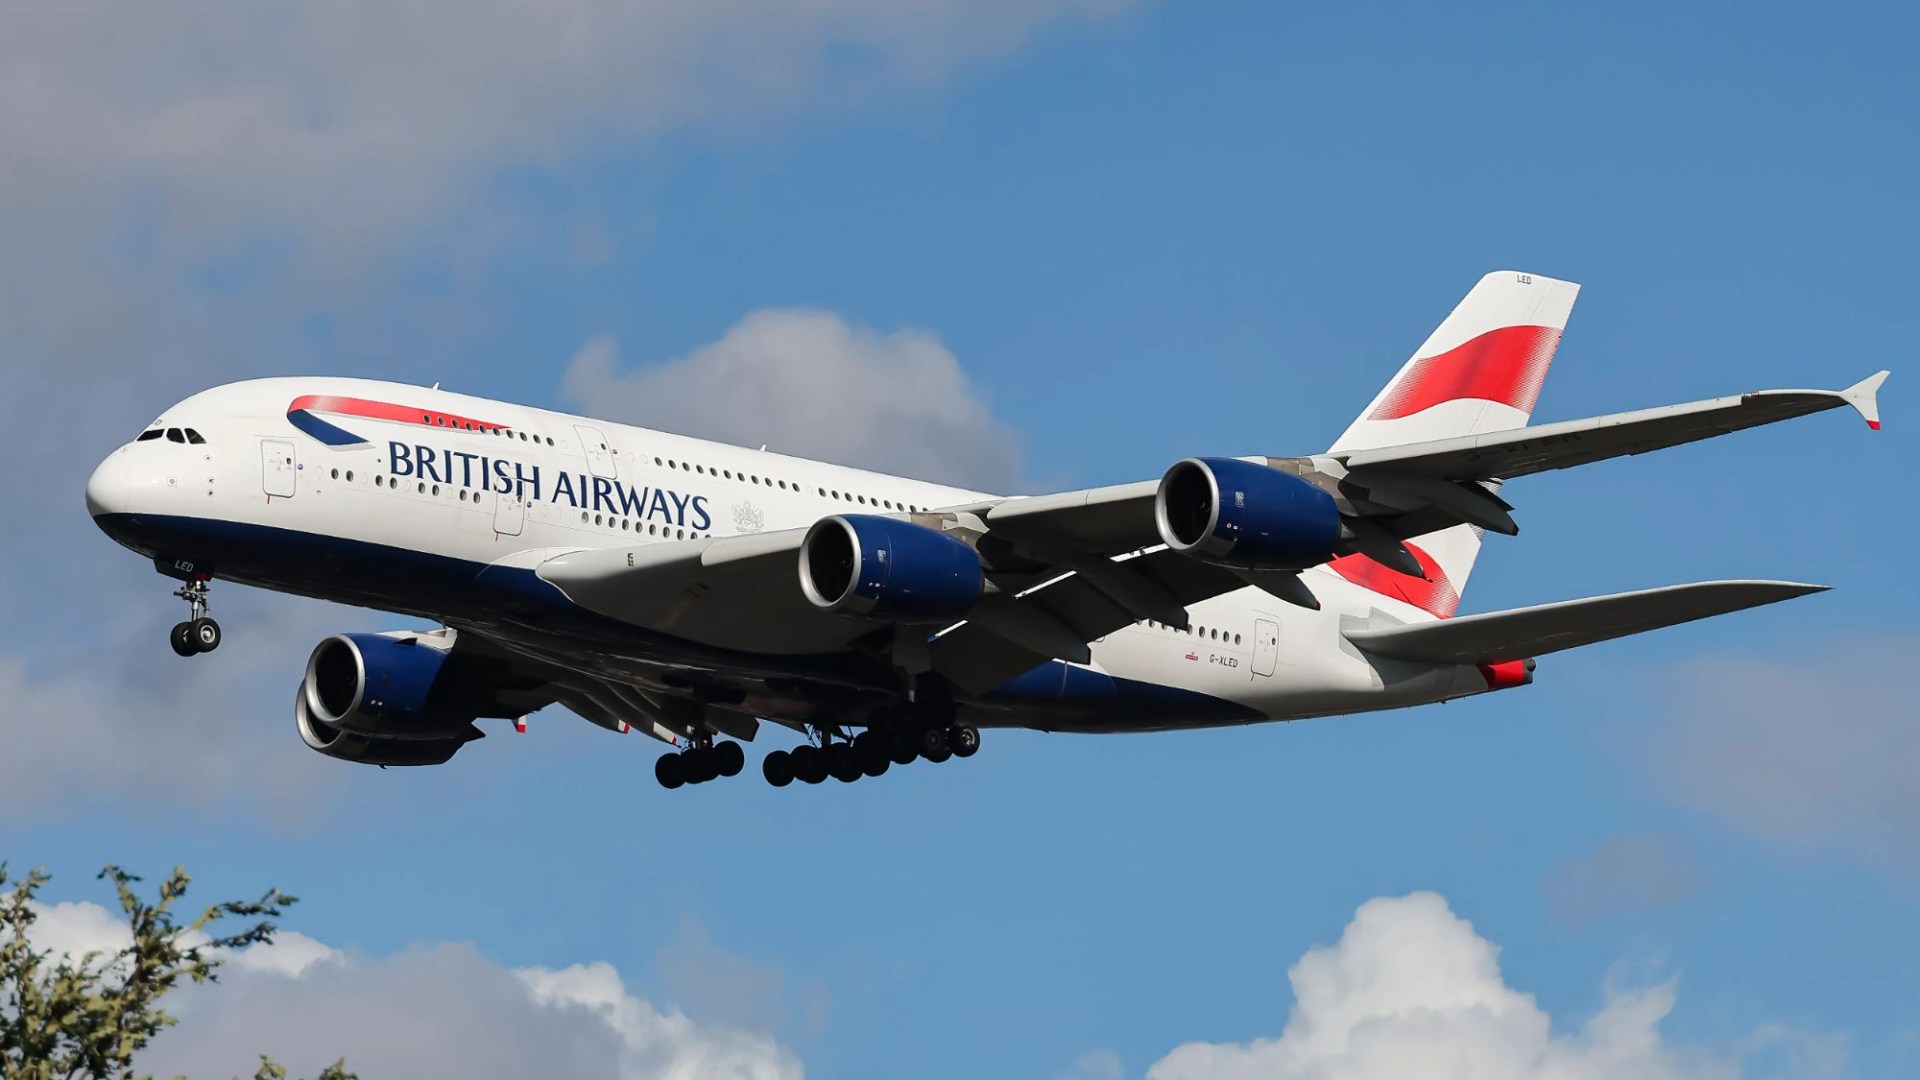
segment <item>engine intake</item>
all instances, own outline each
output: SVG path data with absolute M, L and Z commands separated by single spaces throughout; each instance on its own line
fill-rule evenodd
M 1297 569 L 1319 564 L 1331 556 L 1340 536 L 1340 513 L 1329 493 L 1295 476 L 1263 465 L 1229 458 L 1189 458 L 1175 464 L 1162 479 L 1155 501 L 1156 526 L 1166 546 L 1208 562 L 1253 569 Z
M 343 634 L 324 639 L 311 654 L 303 684 L 303 700 L 313 719 L 325 725 L 384 739 L 431 739 L 445 736 L 471 722 L 475 712 L 461 709 L 462 688 L 442 676 L 448 653 L 416 637 L 392 637 L 368 634 Z
M 897 519 L 867 515 L 836 515 L 817 521 L 800 544 L 799 569 L 801 588 L 809 601 L 823 610 L 905 623 L 947 623 L 963 617 L 979 599 L 985 582 L 978 554 L 970 546 L 938 531 Z

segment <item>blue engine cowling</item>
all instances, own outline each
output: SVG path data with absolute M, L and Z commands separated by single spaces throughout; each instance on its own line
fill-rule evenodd
M 373 738 L 318 721 L 311 713 L 304 684 L 296 693 L 296 726 L 301 739 L 310 748 L 332 758 L 385 767 L 445 764 L 467 741 L 480 737 L 479 729 L 473 728 L 461 735 L 435 739 L 405 739 Z
M 962 618 L 980 598 L 985 580 L 978 555 L 970 546 L 938 531 L 893 518 L 865 515 L 837 515 L 817 521 L 801 543 L 799 566 L 802 589 L 811 604 L 828 611 L 907 623 L 945 623 Z
M 370 634 L 344 634 L 326 638 L 312 652 L 302 685 L 302 701 L 311 719 L 327 727 L 390 740 L 439 739 L 463 730 L 474 718 L 473 710 L 461 708 L 464 689 L 442 675 L 448 659 L 446 651 L 412 637 L 392 637 Z
M 1176 463 L 1163 477 L 1155 501 L 1156 522 L 1161 538 L 1171 548 L 1210 562 L 1255 569 L 1297 569 L 1319 564 L 1331 557 L 1340 537 L 1341 518 L 1333 498 L 1325 491 L 1293 475 L 1260 464 L 1228 458 L 1191 458 Z

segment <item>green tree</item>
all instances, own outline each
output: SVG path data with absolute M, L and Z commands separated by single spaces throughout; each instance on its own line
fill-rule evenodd
M 297 899 L 274 889 L 255 901 L 230 901 L 207 906 L 192 922 L 182 923 L 174 912 L 191 882 L 183 868 L 176 867 L 163 882 L 154 901 L 144 900 L 133 888 L 141 879 L 110 864 L 98 876 L 114 883 L 132 942 L 116 952 L 95 951 L 77 959 L 34 948 L 30 933 L 37 916 L 33 901 L 50 876 L 37 869 L 17 879 L 0 863 L 0 891 L 13 886 L 0 900 L 0 1080 L 151 1080 L 133 1071 L 133 1058 L 156 1034 L 177 1022 L 159 1003 L 184 979 L 197 983 L 215 982 L 227 951 L 271 942 L 277 918 Z M 264 1055 L 254 1080 L 287 1080 L 286 1070 Z M 325 1069 L 316 1080 L 355 1080 L 341 1061 Z M 245 925 L 233 933 L 218 932 L 229 919 Z

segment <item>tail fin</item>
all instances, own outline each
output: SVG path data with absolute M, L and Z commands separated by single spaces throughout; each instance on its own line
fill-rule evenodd
M 1335 443 L 1330 452 L 1367 449 L 1513 429 L 1527 424 L 1578 293 L 1578 284 L 1531 274 L 1498 270 L 1482 278 Z M 1424 536 L 1407 545 L 1428 572 L 1427 581 L 1399 574 L 1359 556 L 1334 561 L 1332 569 L 1377 591 L 1425 600 L 1418 605 L 1443 618 L 1452 615 L 1478 554 L 1481 530 L 1463 525 Z

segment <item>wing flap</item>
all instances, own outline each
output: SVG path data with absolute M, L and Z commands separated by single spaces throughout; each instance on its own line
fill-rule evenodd
M 1780 581 L 1734 580 L 1687 584 L 1567 601 L 1426 623 L 1349 631 L 1346 639 L 1365 651 L 1389 658 L 1432 663 L 1475 664 L 1519 660 L 1799 597 L 1826 590 L 1826 586 Z

